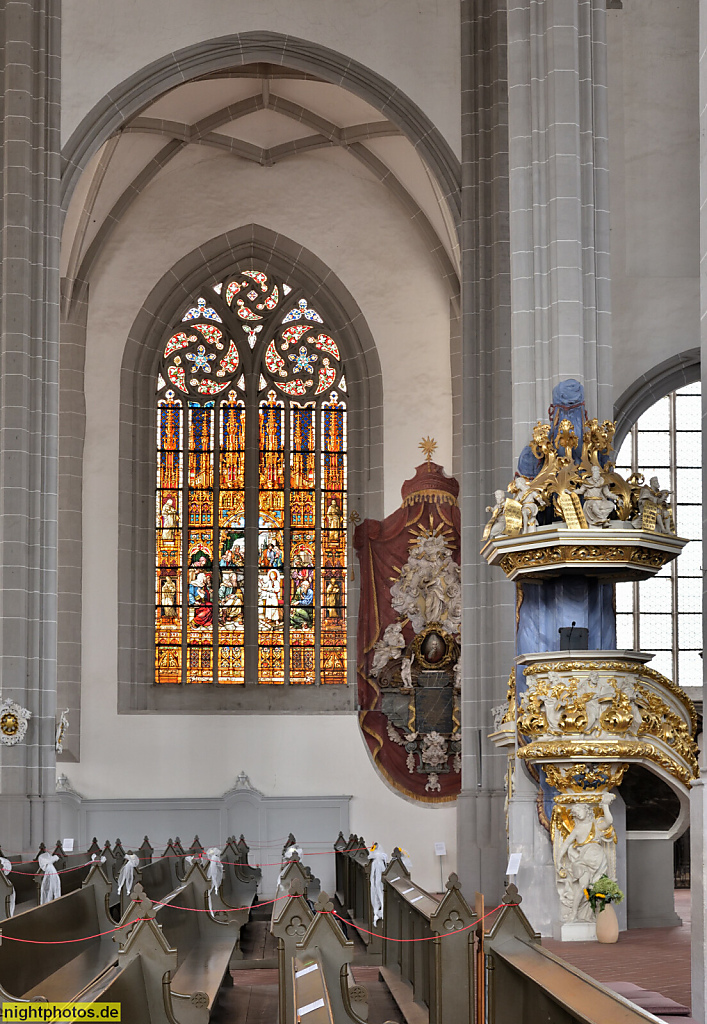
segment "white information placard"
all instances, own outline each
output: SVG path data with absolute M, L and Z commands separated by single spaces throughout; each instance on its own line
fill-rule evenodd
M 62 847 L 65 853 L 72 853 L 74 849 L 74 838 L 66 838 L 62 840 Z
M 445 842 L 435 842 L 434 846 L 435 850 L 435 855 L 440 856 L 446 856 L 446 846 Z
M 514 853 L 510 854 L 506 872 L 506 876 L 513 876 L 517 874 L 519 869 L 522 855 L 521 853 Z

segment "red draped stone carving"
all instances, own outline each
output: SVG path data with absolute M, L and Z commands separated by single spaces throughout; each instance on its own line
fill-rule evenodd
M 443 529 L 455 562 L 460 565 L 460 512 L 457 502 L 459 483 L 452 477 L 448 477 L 440 465 L 428 461 L 417 467 L 414 478 L 405 482 L 401 490 L 403 502 L 400 508 L 382 521 L 366 519 L 354 531 L 354 546 L 359 559 L 361 576 L 357 647 L 357 661 L 360 725 L 376 766 L 391 785 L 407 795 L 426 802 L 443 802 L 455 799 L 460 790 L 461 774 L 454 770 L 438 776 L 440 788 L 437 792 L 426 791 L 427 774 L 408 771 L 406 747 L 390 739 L 388 729 L 388 720 L 381 710 L 381 687 L 370 674 L 375 645 L 389 625 L 399 620 L 399 614 L 392 608 L 390 591 L 408 557 L 410 546 L 423 530 Z M 415 634 L 407 619 L 402 630 L 406 643 L 411 644 Z

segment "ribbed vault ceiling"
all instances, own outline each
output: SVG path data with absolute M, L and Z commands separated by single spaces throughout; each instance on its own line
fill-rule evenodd
M 430 172 L 402 132 L 370 105 L 347 90 L 305 74 L 273 65 L 258 64 L 179 85 L 140 112 L 96 152 L 75 191 L 67 214 L 62 251 L 65 302 L 70 300 L 77 282 L 88 282 L 97 259 L 115 227 L 138 196 L 186 147 L 205 146 L 265 167 L 299 158 L 306 153 L 336 146 L 356 161 L 359 175 L 362 167 L 392 193 L 403 215 L 412 220 L 454 292 L 458 263 L 458 242 L 446 204 Z

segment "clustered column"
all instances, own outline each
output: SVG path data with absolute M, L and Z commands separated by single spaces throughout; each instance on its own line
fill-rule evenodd
M 51 809 L 55 786 L 56 622 L 59 275 L 59 98 L 60 8 L 56 0 L 8 0 L 3 11 L 0 67 L 3 100 L 0 145 L 2 152 L 2 180 L 0 242 L 0 672 L 3 698 L 10 698 L 33 713 L 25 739 L 15 746 L 0 746 L 0 832 L 7 847 L 21 850 L 55 836 Z

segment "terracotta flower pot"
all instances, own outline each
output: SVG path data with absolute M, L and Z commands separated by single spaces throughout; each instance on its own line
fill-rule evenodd
M 597 912 L 596 917 L 596 934 L 598 942 L 607 943 L 614 943 L 618 941 L 619 929 L 616 913 L 612 904 L 608 902 L 602 910 Z

